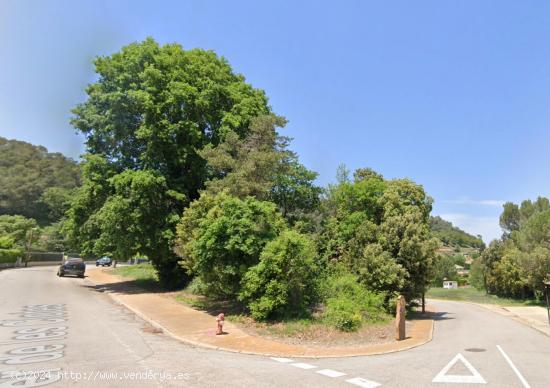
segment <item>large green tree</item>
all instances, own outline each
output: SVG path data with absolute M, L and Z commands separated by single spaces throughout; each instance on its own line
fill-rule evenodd
M 173 287 L 185 280 L 178 269 L 176 256 L 170 253 L 172 241 L 171 232 L 177 222 L 177 217 L 190 202 L 197 197 L 207 178 L 206 162 L 199 153 L 208 144 L 217 145 L 233 133 L 241 140 L 247 137 L 251 121 L 254 117 L 271 113 L 264 92 L 246 83 L 243 76 L 235 73 L 225 59 L 217 56 L 214 52 L 199 49 L 185 50 L 178 44 L 159 45 L 150 37 L 145 41 L 124 46 L 121 51 L 109 56 L 97 58 L 94 65 L 99 79 L 87 88 L 88 99 L 75 108 L 72 123 L 85 137 L 89 156 L 85 166 L 83 187 L 75 197 L 66 228 L 74 239 L 86 250 L 101 254 L 104 249 L 123 257 L 137 251 L 147 252 L 159 272 L 162 282 Z M 118 239 L 108 238 L 107 233 L 124 228 L 125 238 Z M 143 171 L 144 175 L 129 173 L 117 179 L 126 170 Z M 122 200 L 127 190 L 131 191 L 133 199 Z M 132 211 L 132 215 L 118 218 L 125 210 Z M 158 197 L 151 197 L 151 189 L 159 190 Z M 144 233 L 149 233 L 151 237 L 143 240 Z M 163 204 L 156 209 L 147 207 Z
M 544 294 L 544 288 L 543 281 L 550 280 L 550 205 L 548 198 L 540 197 L 534 201 L 526 200 L 519 205 L 509 202 L 504 205 L 500 219 L 500 223 L 504 233 L 502 239 L 494 242 L 484 251 L 476 264 L 479 268 L 478 270 L 483 276 L 483 283 L 488 292 L 504 296 L 523 298 L 533 297 L 542 298 Z
M 354 180 L 340 178 L 338 185 L 330 187 L 324 205 L 326 216 L 321 241 L 322 252 L 326 265 L 335 262 L 342 262 L 357 275 L 359 280 L 367 289 L 384 292 L 388 298 L 395 293 L 404 293 L 408 300 L 420 297 L 429 283 L 436 245 L 429 232 L 428 221 L 431 208 L 431 199 L 427 196 L 422 187 L 409 180 L 387 180 L 370 169 L 360 169 L 354 175 Z M 344 169 L 340 168 L 339 176 L 349 175 L 341 173 Z
M 94 154 L 102 154 L 108 162 L 114 165 L 117 172 L 127 169 L 148 169 L 155 170 L 165 177 L 169 187 L 183 194 L 189 199 L 194 199 L 204 185 L 206 161 L 196 152 L 209 144 L 218 144 L 230 131 L 242 138 L 247 135 L 251 118 L 270 112 L 264 92 L 246 83 L 243 76 L 235 73 L 225 59 L 219 57 L 213 52 L 200 49 L 185 50 L 178 44 L 159 45 L 150 37 L 145 41 L 124 46 L 121 51 L 110 56 L 97 58 L 94 63 L 99 79 L 87 88 L 88 99 L 75 108 L 72 123 L 86 138 L 87 152 Z
M 232 195 L 242 198 L 253 196 L 260 200 L 268 200 L 277 204 L 282 214 L 292 222 L 303 219 L 305 215 L 316 210 L 319 204 L 321 189 L 314 184 L 317 174 L 309 170 L 299 162 L 297 154 L 289 150 L 290 139 L 279 135 L 276 129 L 282 127 L 287 123 L 283 117 L 272 115 L 263 115 L 252 120 L 248 137 L 242 141 L 234 131 L 228 134 L 225 141 L 216 146 L 208 145 L 200 154 L 207 162 L 212 179 L 207 184 L 207 191 L 215 193 L 225 189 Z

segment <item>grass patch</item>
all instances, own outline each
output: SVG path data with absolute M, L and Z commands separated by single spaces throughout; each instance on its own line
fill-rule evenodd
M 427 298 L 439 299 L 455 301 L 463 301 L 484 304 L 491 304 L 505 306 L 529 306 L 542 305 L 542 303 L 535 300 L 521 300 L 509 298 L 505 298 L 487 294 L 485 291 L 481 291 L 472 287 L 470 288 L 449 289 L 437 288 L 430 288 L 426 294 Z
M 314 313 L 310 316 L 305 318 L 282 318 L 278 320 L 261 322 L 253 319 L 246 310 L 244 305 L 238 301 L 220 300 L 196 294 L 191 286 L 184 290 L 176 293 L 173 297 L 176 301 L 195 309 L 206 312 L 214 317 L 224 311 L 226 321 L 233 323 L 249 334 L 263 336 L 288 343 L 295 344 L 307 344 L 312 346 L 335 345 L 351 346 L 360 344 L 389 342 L 393 340 L 393 317 L 387 314 L 377 315 L 375 320 L 368 320 L 355 332 L 345 332 L 337 329 L 318 312 Z
M 237 301 L 214 299 L 216 298 L 211 298 L 201 295 L 196 294 L 190 290 L 190 285 L 184 290 L 179 292 L 174 296 L 175 300 L 191 307 L 208 313 L 215 316 L 222 312 L 224 312 L 226 319 L 235 316 L 244 316 L 245 308 L 243 304 Z
M 116 275 L 134 280 L 134 284 L 139 287 L 149 290 L 158 290 L 161 288 L 159 283 L 157 274 L 155 270 L 151 264 L 137 264 L 139 265 L 134 265 L 119 267 L 112 270 L 112 273 Z

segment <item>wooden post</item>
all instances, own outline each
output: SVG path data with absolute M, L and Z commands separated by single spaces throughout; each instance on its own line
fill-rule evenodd
M 406 339 L 405 323 L 406 309 L 406 304 L 404 296 L 400 295 L 397 299 L 396 308 L 395 333 L 395 337 L 398 341 Z

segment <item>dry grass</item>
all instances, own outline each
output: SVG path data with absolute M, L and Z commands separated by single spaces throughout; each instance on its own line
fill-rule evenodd
M 257 322 L 245 313 L 244 307 L 236 302 L 228 301 L 211 300 L 203 296 L 195 295 L 187 291 L 182 291 L 171 295 L 174 299 L 190 307 L 216 315 L 220 312 L 224 312 L 227 320 L 246 332 L 252 335 L 260 336 L 287 343 L 313 346 L 351 346 L 394 342 L 394 326 L 393 321 L 389 316 L 383 321 L 375 323 L 365 324 L 356 332 L 343 332 L 329 325 L 318 316 L 304 319 L 289 319 L 273 322 Z

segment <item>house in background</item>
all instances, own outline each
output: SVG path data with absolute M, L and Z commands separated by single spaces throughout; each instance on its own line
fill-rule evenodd
M 444 280 L 443 283 L 443 288 L 446 289 L 458 289 L 458 282 L 456 281 Z

